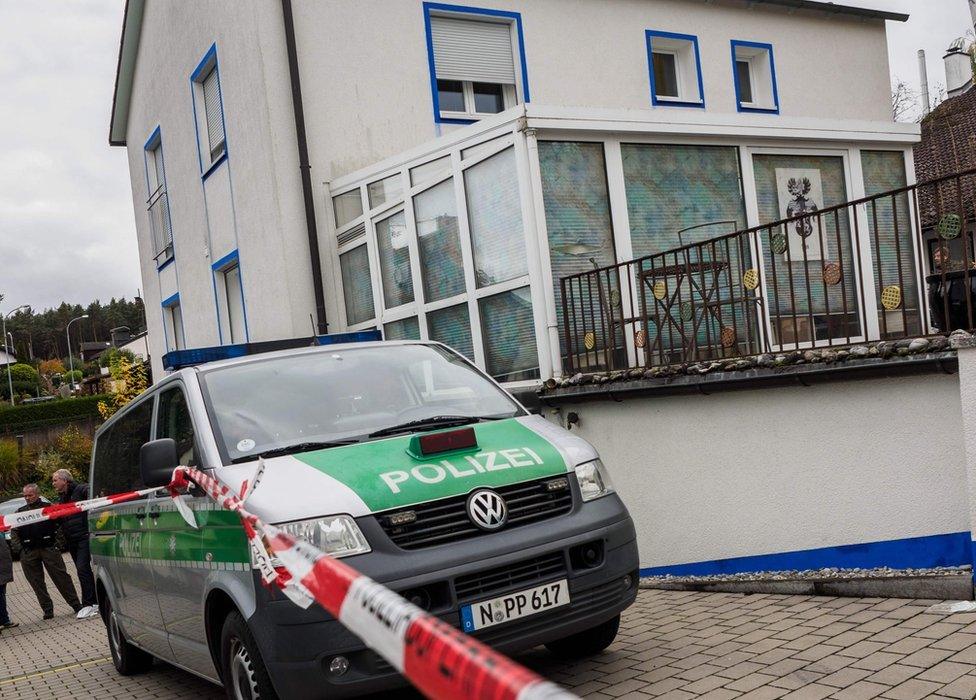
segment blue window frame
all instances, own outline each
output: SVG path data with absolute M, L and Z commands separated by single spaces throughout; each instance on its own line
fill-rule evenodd
M 771 44 L 751 41 L 731 40 L 731 63 L 738 112 L 753 113 L 779 114 L 780 109 L 773 48 Z
M 228 153 L 219 66 L 217 55 L 216 44 L 213 44 L 201 60 L 190 76 L 191 97 L 194 115 L 195 134 L 197 139 L 198 157 L 201 175 L 204 180 L 227 159 Z
M 242 276 L 238 250 L 235 249 L 212 264 L 212 274 L 218 323 L 218 331 L 221 344 L 247 342 L 249 338 L 246 309 L 244 297 Z
M 160 126 L 157 126 L 144 144 L 144 164 L 147 187 L 147 196 L 146 205 L 149 220 L 153 257 L 159 271 L 174 261 L 173 233 L 168 195 L 166 185 L 165 168 Z
M 482 117 L 530 100 L 521 13 L 515 12 L 429 2 L 424 2 L 423 6 L 434 119 L 435 123 L 470 124 Z M 514 35 L 513 67 L 514 85 L 502 85 L 498 79 L 479 80 L 477 75 L 442 75 L 439 81 L 435 57 L 435 33 L 431 21 L 442 17 L 447 19 L 472 20 L 476 22 L 481 18 L 484 24 L 505 24 Z
M 164 339 L 167 351 L 186 349 L 185 332 L 180 297 L 178 291 L 161 302 L 163 319 Z
M 645 30 L 645 40 L 647 53 L 651 100 L 653 106 L 667 106 L 701 108 L 705 107 L 704 93 L 699 46 L 697 36 L 693 35 L 653 30 Z

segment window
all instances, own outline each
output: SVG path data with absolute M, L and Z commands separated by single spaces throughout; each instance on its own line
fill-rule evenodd
M 732 52 L 733 72 L 738 112 L 779 113 L 778 93 L 772 45 L 734 40 L 731 42 Z
M 428 37 L 428 48 L 436 121 L 467 122 L 511 108 L 518 103 L 520 92 L 524 101 L 528 100 L 520 15 L 515 13 L 464 7 L 450 8 L 425 3 L 425 18 Z
M 163 303 L 164 329 L 168 351 L 184 349 L 186 346 L 184 334 L 184 329 L 179 294 L 175 294 Z
M 160 395 L 157 419 L 156 439 L 171 438 L 175 440 L 177 448 L 178 464 L 185 466 L 197 466 L 197 461 L 195 455 L 194 432 L 189 410 L 183 390 L 178 387 L 164 391 Z
M 198 139 L 198 145 L 201 167 L 205 177 L 215 165 L 223 159 L 227 152 L 220 76 L 216 53 L 216 45 L 213 45 L 191 76 L 192 93 Z
M 466 303 L 457 305 L 435 311 L 428 312 L 427 317 L 430 339 L 441 342 L 469 358 L 474 359 L 473 345 L 468 307 Z
M 148 194 L 147 205 L 154 258 L 158 268 L 173 258 L 173 236 L 168 197 L 166 189 L 164 162 L 160 131 L 158 127 L 145 145 L 145 160 Z
M 340 255 L 340 265 L 347 324 L 352 325 L 373 319 L 375 314 L 367 246 L 364 244 Z
M 368 185 L 369 207 L 375 208 L 387 202 L 391 202 L 400 198 L 402 194 L 402 181 L 400 173 L 395 174 Z
M 463 293 L 465 285 L 453 179 L 449 179 L 415 196 L 414 207 L 425 302 L 431 302 L 441 300 Z
M 242 343 L 247 341 L 246 321 L 240 265 L 236 251 L 214 264 L 215 285 L 217 296 L 218 311 L 220 317 L 222 341 L 232 343 Z
M 479 302 L 487 372 L 499 381 L 505 382 L 540 378 L 539 363 L 535 334 L 535 327 L 530 289 L 524 287 L 512 291 L 482 298 Z
M 662 105 L 667 106 L 704 107 L 704 96 L 697 36 L 646 30 L 645 35 L 647 45 L 652 104 L 656 106 Z
M 96 441 L 91 494 L 100 496 L 109 495 L 144 488 L 139 472 L 139 456 L 142 445 L 149 441 L 153 404 L 152 398 L 147 398 L 126 411 L 111 427 L 100 435 Z
M 396 321 L 386 323 L 383 328 L 384 339 L 389 340 L 405 340 L 409 339 L 416 340 L 420 338 L 418 318 L 415 316 Z
M 385 308 L 392 308 L 414 301 L 413 281 L 410 262 L 409 243 L 405 217 L 403 211 L 376 223 L 376 236 Z
M 467 169 L 464 176 L 475 270 L 476 284 L 479 288 L 516 278 L 528 274 L 519 193 L 519 183 L 515 161 L 514 149 L 509 148 Z
M 359 188 L 346 193 L 333 197 L 333 205 L 336 227 L 340 229 L 363 215 L 362 201 Z

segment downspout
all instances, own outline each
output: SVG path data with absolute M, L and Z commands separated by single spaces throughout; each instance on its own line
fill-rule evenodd
M 291 0 L 281 0 L 294 114 L 307 232 L 316 309 L 316 319 L 319 334 L 325 334 L 328 330 L 324 296 L 323 279 L 315 214 L 302 98 Z

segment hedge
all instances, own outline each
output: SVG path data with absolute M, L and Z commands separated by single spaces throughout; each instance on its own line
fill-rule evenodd
M 111 401 L 111 397 L 107 395 L 95 395 L 63 399 L 41 403 L 8 407 L 0 409 L 0 431 L 21 427 L 27 424 L 48 424 L 55 423 L 60 420 L 65 420 L 93 415 L 98 416 L 97 404 L 101 401 Z

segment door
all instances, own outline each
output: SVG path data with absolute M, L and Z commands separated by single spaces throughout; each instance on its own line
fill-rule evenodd
M 116 592 L 116 612 L 128 637 L 138 646 L 164 659 L 172 659 L 172 651 L 167 641 L 154 581 L 153 535 L 149 512 L 156 500 L 145 498 L 112 508 L 109 518 L 100 529 L 95 518 L 95 547 L 106 546 L 103 542 L 114 528 L 115 546 L 109 569 Z M 148 397 L 126 411 L 99 440 L 92 489 L 97 495 L 107 495 L 144 488 L 139 473 L 139 456 L 142 445 L 151 439 L 153 397 Z

